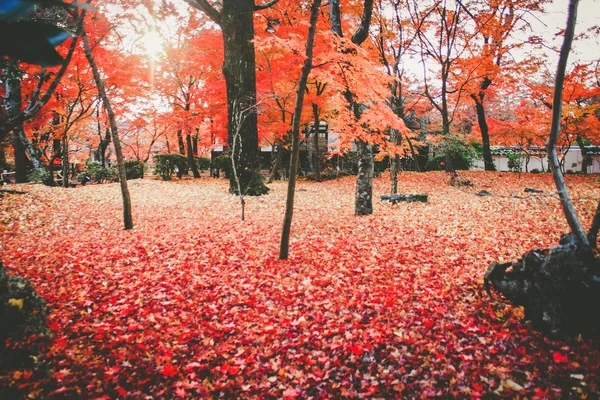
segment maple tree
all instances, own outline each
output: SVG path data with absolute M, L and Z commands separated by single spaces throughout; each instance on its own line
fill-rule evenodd
M 205 0 L 186 0 L 187 3 L 202 11 L 221 28 L 223 35 L 224 55 L 223 72 L 227 87 L 228 113 L 228 138 L 231 149 L 236 132 L 240 135 L 242 146 L 237 147 L 237 151 L 231 154 L 232 164 L 239 173 L 237 183 L 233 175 L 230 181 L 232 193 L 256 195 L 264 194 L 269 190 L 264 184 L 258 170 L 258 153 L 259 149 L 256 104 L 256 77 L 254 40 L 254 11 L 270 7 L 279 0 L 273 0 L 263 5 L 255 5 L 254 0 L 224 0 L 220 10 Z M 235 122 L 241 122 L 242 126 L 238 127 Z M 248 113 L 244 117 L 240 119 L 242 113 Z M 239 192 L 238 183 L 244 193 Z

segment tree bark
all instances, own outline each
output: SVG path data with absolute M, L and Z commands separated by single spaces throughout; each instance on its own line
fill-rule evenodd
M 372 196 L 372 184 L 374 172 L 374 166 L 372 148 L 370 144 L 361 140 L 356 142 L 358 159 L 358 173 L 355 197 L 355 215 L 368 215 L 373 213 Z
M 194 178 L 200 178 L 200 175 L 197 166 L 196 161 L 194 157 L 192 140 L 191 135 L 188 133 L 186 137 L 187 149 L 187 159 Z
M 68 138 L 65 132 L 62 139 L 62 173 L 63 177 L 62 186 L 65 188 L 69 187 L 69 149 Z
M 560 169 L 560 165 L 556 150 L 556 145 L 560 129 L 560 123 L 562 116 L 562 98 L 564 79 L 567 61 L 573 39 L 577 16 L 577 12 L 578 0 L 570 0 L 568 17 L 565 32 L 563 44 L 561 48 L 555 81 L 555 85 L 552 112 L 552 120 L 550 132 L 546 147 L 549 162 L 565 216 L 574 236 L 579 243 L 583 245 L 589 245 L 587 236 L 578 218 L 565 183 L 563 174 Z
M 310 23 L 306 47 L 306 55 L 297 91 L 297 96 L 293 119 L 292 132 L 292 152 L 290 166 L 290 174 L 288 182 L 286 205 L 280 245 L 279 260 L 287 259 L 289 254 L 289 240 L 293 215 L 296 180 L 299 156 L 300 123 L 304 97 L 308 76 L 312 68 L 314 40 L 319 11 L 321 0 L 314 0 L 311 8 Z
M 320 126 L 319 110 L 319 106 L 316 104 L 312 104 L 313 114 L 313 125 L 315 134 L 314 141 L 314 151 L 313 155 L 314 159 L 313 165 L 315 174 L 315 179 L 317 182 L 321 182 L 321 166 L 320 164 L 321 158 L 319 146 Z
M 374 168 L 374 161 L 371 146 L 365 142 L 359 141 L 357 143 L 358 171 L 355 202 L 355 215 L 361 215 L 372 214 L 372 183 Z M 359 46 L 366 40 L 371 19 L 373 4 L 373 0 L 365 0 L 360 25 L 352 37 L 352 42 Z M 342 36 L 342 30 L 339 22 L 341 21 L 339 4 L 339 0 L 330 1 L 330 30 L 340 36 Z M 354 96 L 348 89 L 345 94 L 349 106 L 354 114 L 357 121 L 359 120 L 361 114 L 360 105 L 354 101 Z
M 483 100 L 485 95 L 482 91 L 477 95 L 471 95 L 472 99 L 475 101 L 478 124 L 480 129 L 482 140 L 484 167 L 486 171 L 495 171 L 495 166 L 493 162 L 490 145 L 489 126 L 488 128 L 487 119 L 485 113 L 485 109 L 483 104 Z
M 123 204 L 123 214 L 124 228 L 127 230 L 133 228 L 133 223 L 131 209 L 131 201 L 127 183 L 123 156 L 120 141 L 118 134 L 118 128 L 113 110 L 105 90 L 104 83 L 100 75 L 98 67 L 93 56 L 89 41 L 84 29 L 82 35 L 84 46 L 84 51 L 93 73 L 94 79 L 108 117 L 113 143 L 117 157 L 117 165 Z
M 268 192 L 268 188 L 264 184 L 259 169 L 259 150 L 256 105 L 256 76 L 253 17 L 254 13 L 254 0 L 224 0 L 222 9 L 220 13 L 220 23 L 223 34 L 224 44 L 224 58 L 223 71 L 226 81 L 228 105 L 228 122 L 229 144 L 232 148 L 233 133 L 237 130 L 233 114 L 237 108 L 250 111 L 242 121 L 242 125 L 239 130 L 242 142 L 235 154 L 231 154 L 232 159 L 236 164 L 241 190 L 248 195 L 261 195 Z M 230 192 L 239 194 L 236 181 L 231 176 L 230 181 Z
M 179 152 L 181 155 L 185 155 L 185 145 L 181 129 L 180 128 L 177 132 L 177 136 L 179 149 Z

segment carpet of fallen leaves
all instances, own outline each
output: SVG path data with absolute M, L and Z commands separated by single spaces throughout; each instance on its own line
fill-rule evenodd
M 463 174 L 474 182 L 474 187 L 450 187 L 446 173 L 401 173 L 398 186 L 401 193 L 429 193 L 429 202 L 393 205 L 376 200 L 390 189 L 385 175 L 375 181 L 374 215 L 360 218 L 353 215 L 354 178 L 319 183 L 299 182 L 289 261 L 277 260 L 286 188 L 286 182 L 273 183 L 270 195 L 246 199 L 246 222 L 241 222 L 239 200 L 227 193 L 227 181 L 207 178 L 169 182 L 148 179 L 130 181 L 135 229 L 122 230 L 119 184 L 97 185 L 67 189 L 30 185 L 11 186 L 27 194 L 4 193 L 0 201 L 0 234 L 2 238 L 2 259 L 9 271 L 28 277 L 52 310 L 47 321 L 51 332 L 39 362 L 47 367 L 33 371 L 19 370 L 0 376 L 0 387 L 17 387 L 31 398 L 387 398 L 581 398 L 597 398 L 600 391 L 600 346 L 582 339 L 559 342 L 544 338 L 522 321 L 522 310 L 489 298 L 482 287 L 483 275 L 490 262 L 514 260 L 533 247 L 551 247 L 567 229 L 550 175 L 472 172 Z M 600 194 L 599 177 L 567 176 L 567 182 L 582 222 L 588 226 Z M 526 186 L 544 190 L 542 195 L 523 193 Z M 484 189 L 497 196 L 479 197 L 474 194 Z

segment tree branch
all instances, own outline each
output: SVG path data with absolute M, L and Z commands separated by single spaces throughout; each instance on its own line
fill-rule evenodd
M 214 22 L 219 25 L 221 20 L 221 15 L 219 11 L 214 7 L 206 0 L 182 0 L 184 1 L 193 7 L 203 12 Z
M 364 6 L 363 13 L 361 19 L 361 23 L 352 37 L 352 42 L 357 45 L 361 45 L 368 37 L 369 32 L 369 28 L 371 21 L 373 6 L 373 0 L 364 0 Z
M 271 7 L 276 4 L 279 0 L 272 0 L 262 5 L 256 5 L 254 6 L 254 10 L 257 11 L 263 10 Z

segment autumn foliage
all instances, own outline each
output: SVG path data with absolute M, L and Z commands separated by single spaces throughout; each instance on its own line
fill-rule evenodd
M 521 309 L 490 301 L 482 287 L 483 273 L 492 261 L 517 259 L 527 249 L 553 246 L 567 229 L 550 175 L 466 172 L 474 186 L 449 186 L 446 173 L 401 173 L 398 190 L 404 193 L 429 193 L 429 202 L 394 205 L 376 202 L 373 216 L 353 217 L 353 180 L 348 178 L 322 183 L 300 182 L 290 260 L 277 261 L 277 246 L 286 185 L 276 182 L 267 196 L 247 199 L 245 223 L 239 220 L 239 203 L 223 180 L 165 182 L 145 179 L 130 182 L 136 228 L 121 231 L 119 184 L 95 185 L 72 189 L 49 188 L 40 185 L 20 187 L 26 194 L 3 193 L 0 203 L 0 227 L 4 263 L 10 274 L 19 274 L 30 280 L 50 310 L 47 322 L 52 336 L 36 341 L 43 348 L 36 368 L 1 371 L 0 394 L 17 393 L 34 398 L 185 398 L 214 397 L 243 398 L 439 397 L 474 398 L 482 396 L 544 398 L 582 397 L 600 392 L 599 347 L 581 338 L 559 343 L 543 337 L 524 323 Z M 583 224 L 588 226 L 600 195 L 597 177 L 569 176 L 567 181 Z M 387 191 L 389 177 L 375 179 L 375 198 Z M 523 193 L 526 186 L 541 189 L 543 194 Z M 495 196 L 480 197 L 475 194 L 483 189 Z

